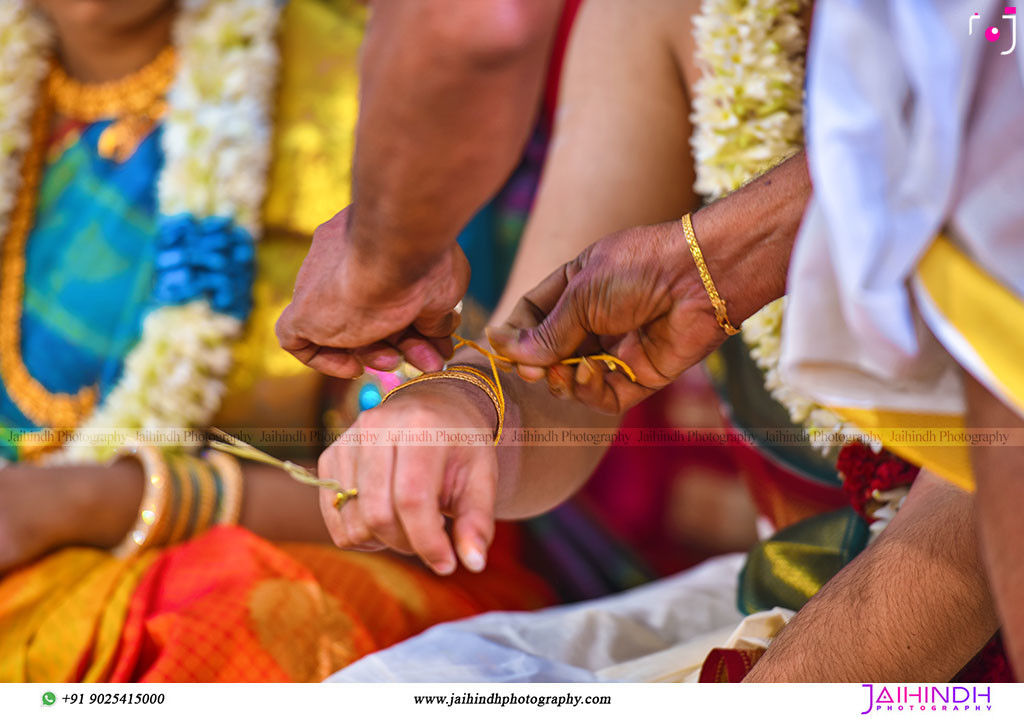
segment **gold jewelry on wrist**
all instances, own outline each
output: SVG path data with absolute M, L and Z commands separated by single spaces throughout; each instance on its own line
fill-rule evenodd
M 694 232 L 691 220 L 691 216 L 688 212 L 681 219 L 684 234 L 704 288 L 711 303 L 718 323 L 728 336 L 735 335 L 740 331 L 730 323 L 727 314 L 726 303 L 720 296 L 709 272 Z
M 497 425 L 494 436 L 494 445 L 497 446 L 500 442 L 503 430 L 505 411 L 505 403 L 504 396 L 496 375 L 493 379 L 476 367 L 459 365 L 449 367 L 439 372 L 421 375 L 396 387 L 387 393 L 381 400 L 381 406 L 398 392 L 411 386 L 423 382 L 441 379 L 453 379 L 470 383 L 481 389 L 488 397 L 494 406 L 497 416 Z
M 191 535 L 198 535 L 208 529 L 212 524 L 217 506 L 217 480 L 211 467 L 205 459 L 195 456 L 189 456 L 193 470 L 193 474 L 198 484 L 195 518 Z
M 171 491 L 171 484 L 170 472 L 162 454 L 156 447 L 145 445 L 131 445 L 119 451 L 112 462 L 126 456 L 132 456 L 142 464 L 144 475 L 144 492 L 136 523 L 121 542 L 110 551 L 116 556 L 123 558 L 129 557 L 147 548 L 160 544 L 168 522 L 168 509 Z
M 172 474 L 176 500 L 173 518 L 170 522 L 170 530 L 166 544 L 173 545 L 181 542 L 189 536 L 189 524 L 192 511 L 195 491 L 186 456 L 178 454 L 167 457 L 167 462 Z
M 203 457 L 213 467 L 221 487 L 220 505 L 214 521 L 218 525 L 227 524 L 236 525 L 240 515 L 242 496 L 242 470 L 240 464 L 233 456 L 214 450 L 209 450 L 203 453 Z

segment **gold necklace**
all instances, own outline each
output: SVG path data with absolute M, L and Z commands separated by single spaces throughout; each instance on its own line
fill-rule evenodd
M 175 56 L 173 48 L 166 48 L 150 63 L 135 73 L 117 81 L 88 86 L 74 80 L 54 64 L 47 79 L 44 92 L 32 120 L 30 145 L 22 161 L 20 189 L 11 213 L 6 237 L 3 242 L 0 270 L 0 373 L 7 393 L 21 412 L 38 426 L 64 428 L 77 427 L 96 407 L 98 392 L 97 386 L 82 387 L 76 394 L 52 393 L 32 376 L 25 364 L 21 352 L 21 324 L 25 287 L 26 247 L 34 220 L 44 165 L 51 118 L 55 110 L 69 118 L 87 122 L 117 118 L 101 135 L 98 148 L 101 155 L 117 161 L 126 160 L 166 111 L 165 94 L 174 76 Z
M 2 249 L 2 266 L 0 270 L 0 373 L 7 393 L 23 414 L 39 426 L 70 428 L 77 426 L 94 409 L 98 390 L 93 386 L 83 388 L 76 394 L 51 393 L 31 375 L 24 363 L 21 351 L 21 326 L 26 258 L 25 249 L 34 218 L 50 126 L 51 104 L 44 99 L 37 108 L 32 121 L 32 141 L 23 159 L 20 189 L 10 216 L 9 228 Z
M 174 78 L 176 66 L 176 54 L 173 47 L 166 47 L 150 62 L 136 72 L 114 81 L 94 84 L 85 84 L 73 79 L 59 66 L 53 67 L 46 83 L 46 93 L 52 102 L 56 112 L 68 118 L 90 123 L 106 119 L 116 120 L 102 132 L 98 141 L 98 152 L 102 157 L 120 162 L 126 161 L 167 111 L 166 94 Z

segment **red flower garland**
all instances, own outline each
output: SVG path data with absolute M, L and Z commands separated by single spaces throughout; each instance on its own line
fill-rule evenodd
M 837 469 L 843 481 L 843 490 L 854 509 L 870 523 L 874 521 L 868 509 L 878 507 L 873 496 L 875 491 L 886 491 L 901 486 L 911 484 L 919 473 L 920 468 L 907 462 L 884 449 L 877 454 L 868 446 L 859 442 L 854 442 L 844 446 L 840 451 L 837 462 Z

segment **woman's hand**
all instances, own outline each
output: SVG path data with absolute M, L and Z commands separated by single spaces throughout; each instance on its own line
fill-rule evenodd
M 27 563 L 55 549 L 73 545 L 85 545 L 103 548 L 113 547 L 130 529 L 141 500 L 143 483 L 141 470 L 135 461 L 126 460 L 109 467 L 76 466 L 64 467 L 45 467 L 10 465 L 0 471 L 0 574 Z
M 387 403 L 361 414 L 350 430 L 321 455 L 318 470 L 321 477 L 338 481 L 344 489 L 358 488 L 358 496 L 335 509 L 335 490 L 321 492 L 321 508 L 330 534 L 338 547 L 367 550 L 389 548 L 407 554 L 418 554 L 437 574 L 448 575 L 457 568 L 456 554 L 467 568 L 477 573 L 485 567 L 486 553 L 493 536 L 498 467 L 496 450 L 491 443 L 497 415 L 487 396 L 475 386 L 455 379 L 419 383 L 394 395 Z M 407 440 L 445 442 L 445 432 L 474 436 L 472 443 L 454 441 L 448 445 L 393 445 Z M 451 538 L 446 531 L 446 516 L 451 518 Z M 359 435 L 368 440 L 364 445 L 353 440 Z

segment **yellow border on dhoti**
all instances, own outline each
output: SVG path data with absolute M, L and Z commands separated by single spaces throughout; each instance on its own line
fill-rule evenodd
M 1024 416 L 1024 300 L 987 273 L 947 238 L 940 236 L 931 245 L 919 263 L 915 277 L 917 284 L 927 295 L 932 309 L 945 324 L 944 328 L 962 342 L 965 351 L 951 351 L 958 362 L 1004 402 L 1015 407 Z M 903 458 L 923 467 L 967 490 L 974 490 L 974 478 L 966 445 L 934 446 L 894 446 L 889 449 Z M 882 429 L 907 426 L 917 429 L 956 430 L 965 428 L 964 416 L 933 414 L 911 414 L 892 411 L 831 406 L 832 410 L 845 420 L 865 430 Z

